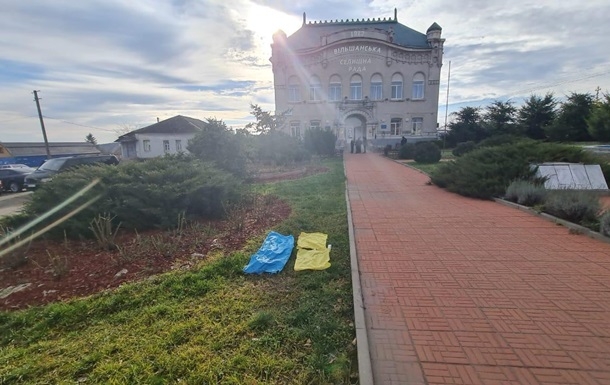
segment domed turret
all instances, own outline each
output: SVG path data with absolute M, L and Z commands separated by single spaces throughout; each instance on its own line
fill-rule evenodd
M 435 39 L 440 39 L 441 37 L 442 28 L 435 22 L 428 28 L 428 29 L 426 33 L 428 41 Z

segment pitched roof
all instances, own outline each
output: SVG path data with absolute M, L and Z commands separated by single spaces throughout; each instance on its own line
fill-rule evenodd
M 435 22 L 428 28 L 427 32 L 434 31 L 442 31 L 442 28 Z
M 205 126 L 205 122 L 197 119 L 179 115 L 173 117 L 139 129 L 130 132 L 119 137 L 116 141 L 126 141 L 135 140 L 135 134 L 142 134 L 146 133 L 151 134 L 156 134 L 160 133 L 165 134 L 180 134 L 193 133 L 202 130 Z
M 83 154 L 99 154 L 100 152 L 94 144 L 86 142 L 49 142 L 49 150 L 52 156 Z M 29 156 L 46 155 L 46 148 L 44 142 L 1 142 L 0 146 L 6 148 L 12 157 L 23 156 Z
M 416 31 L 402 24 L 394 19 L 377 21 L 372 20 L 324 22 L 310 23 L 305 24 L 293 34 L 288 37 L 288 44 L 295 51 L 315 48 L 320 46 L 323 36 L 329 35 L 333 33 L 352 28 L 378 30 L 384 33 L 389 33 L 391 28 L 394 34 L 393 43 L 404 47 L 415 48 L 430 48 L 425 34 Z

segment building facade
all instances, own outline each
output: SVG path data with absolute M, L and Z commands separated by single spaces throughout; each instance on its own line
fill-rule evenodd
M 188 153 L 187 147 L 190 140 L 200 131 L 205 127 L 205 122 L 198 119 L 178 115 L 173 117 L 139 129 L 130 132 L 119 137 L 115 142 L 120 143 L 122 155 L 123 159 L 144 159 L 153 158 L 169 154 Z
M 308 22 L 304 13 L 302 27 L 289 37 L 281 30 L 273 35 L 272 54 L 271 60 L 274 76 L 276 114 L 286 113 L 284 130 L 294 136 L 302 136 L 305 130 L 312 127 L 331 128 L 336 134 L 339 142 L 348 143 L 359 138 L 372 146 L 381 147 L 399 142 L 404 135 L 409 142 L 435 139 L 437 135 L 437 122 L 440 76 L 444 41 L 441 37 L 441 27 L 434 22 L 424 35 L 398 22 L 396 9 L 393 19 L 374 19 Z

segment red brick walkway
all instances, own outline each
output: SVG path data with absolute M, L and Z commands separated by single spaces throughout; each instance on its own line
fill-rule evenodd
M 610 384 L 610 245 L 581 235 L 570 234 L 567 229 L 527 213 L 492 202 L 468 199 L 427 184 L 428 177 L 376 154 L 346 154 L 346 169 L 364 300 L 367 326 L 375 384 Z

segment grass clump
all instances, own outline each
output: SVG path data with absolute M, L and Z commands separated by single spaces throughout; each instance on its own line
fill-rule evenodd
M 562 190 L 554 190 L 549 193 L 544 202 L 542 207 L 543 211 L 559 218 L 567 220 L 574 223 L 586 225 L 597 223 L 597 216 L 600 211 L 601 207 L 598 194 L 588 191 Z
M 522 180 L 518 180 L 511 183 L 506 190 L 505 199 L 523 205 L 532 207 L 542 203 L 547 195 L 547 191 L 543 185 L 529 181 Z
M 606 211 L 600 216 L 599 221 L 599 231 L 602 235 L 610 237 L 610 211 Z

